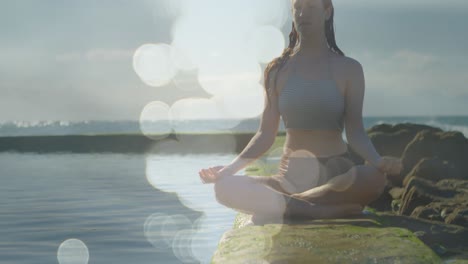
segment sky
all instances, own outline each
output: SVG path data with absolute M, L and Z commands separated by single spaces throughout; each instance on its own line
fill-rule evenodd
M 86 0 L 77 1 L 49 0 L 0 1 L 0 122 L 51 120 L 75 121 L 94 120 L 141 120 L 142 116 L 173 108 L 181 116 L 205 116 L 213 112 L 207 105 L 214 98 L 230 98 L 226 103 L 231 114 L 245 117 L 258 115 L 262 108 L 261 79 L 266 63 L 281 54 L 291 28 L 291 17 L 289 0 Z M 396 0 L 334 0 L 335 12 L 335 33 L 337 45 L 348 56 L 362 63 L 366 80 L 363 116 L 403 116 L 468 115 L 468 76 L 468 34 L 465 34 L 468 17 L 468 0 L 414 0 L 410 1 Z M 205 111 L 189 111 L 196 106 Z M 149 109 L 158 101 L 160 108 Z M 190 98 L 203 98 L 207 100 L 190 101 Z M 165 61 L 166 55 L 170 53 L 171 61 Z

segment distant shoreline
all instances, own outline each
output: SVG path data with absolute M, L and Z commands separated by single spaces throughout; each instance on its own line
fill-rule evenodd
M 159 152 L 155 145 L 162 141 L 173 140 L 178 141 L 180 137 L 184 137 L 184 142 L 211 142 L 214 144 L 203 144 L 195 149 L 183 146 L 183 150 L 175 151 L 182 153 L 202 153 L 210 152 L 217 153 L 221 152 L 232 153 L 233 150 L 237 153 L 243 150 L 255 133 L 238 133 L 234 134 L 230 133 L 206 134 L 172 134 L 160 140 L 154 140 L 142 134 L 115 134 L 93 135 L 74 135 L 52 136 L 16 136 L 0 137 L 0 152 L 24 152 L 47 153 L 59 152 L 80 153 L 101 153 L 105 152 L 120 153 L 136 153 Z M 217 147 L 217 142 L 224 142 L 228 140 L 232 141 L 233 136 L 235 140 L 235 147 L 229 150 Z M 279 136 L 284 135 L 284 132 L 278 132 Z

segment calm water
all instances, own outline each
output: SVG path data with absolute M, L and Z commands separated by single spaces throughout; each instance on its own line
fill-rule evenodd
M 82 154 L 34 154 L 0 153 L 0 213 L 0 263 L 88 263 L 126 263 L 209 263 L 223 233 L 232 227 L 236 212 L 217 203 L 214 198 L 213 185 L 202 185 L 197 174 L 200 168 L 229 163 L 235 155 L 166 155 Z
M 173 143 L 163 144 L 159 149 L 172 150 L 164 154 L 37 154 L 0 152 L 0 263 L 184 263 L 209 263 L 223 233 L 231 228 L 236 212 L 217 203 L 214 197 L 213 186 L 201 184 L 198 174 L 199 169 L 217 165 L 226 165 L 234 159 L 235 154 L 168 154 L 173 150 L 183 151 L 202 148 L 213 143 L 221 148 L 230 148 L 233 142 L 202 141 L 198 142 Z M 0 124 L 0 136 L 17 135 L 60 135 L 116 131 L 132 131 L 138 129 L 138 123 L 114 122 L 86 122 L 73 124 L 51 123 L 15 124 Z M 366 128 L 379 123 L 393 123 L 411 122 L 439 127 L 445 130 L 458 130 L 468 137 L 468 116 L 448 116 L 444 117 L 368 117 L 364 119 Z M 252 121 L 244 124 L 245 130 L 251 131 L 257 129 L 259 124 Z M 195 127 L 204 127 L 201 122 Z

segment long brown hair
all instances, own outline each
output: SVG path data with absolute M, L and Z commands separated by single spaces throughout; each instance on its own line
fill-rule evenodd
M 276 88 L 272 91 L 270 90 L 274 87 L 269 84 L 272 82 L 276 85 L 277 75 L 276 73 L 273 79 L 270 77 L 272 69 L 277 68 L 277 74 L 281 69 L 287 60 L 288 60 L 296 45 L 299 37 L 297 32 L 295 28 L 294 22 L 292 22 L 292 29 L 289 35 L 289 43 L 288 47 L 284 49 L 282 54 L 278 57 L 271 61 L 267 66 L 264 72 L 264 80 L 267 97 L 270 106 L 270 100 L 269 96 L 271 92 L 277 92 Z M 323 0 L 324 6 L 326 7 L 330 5 L 332 8 L 331 15 L 329 19 L 325 21 L 325 33 L 328 45 L 330 49 L 334 52 L 344 56 L 344 54 L 338 47 L 335 40 L 334 24 L 333 20 L 334 16 L 334 8 L 332 4 L 331 0 Z

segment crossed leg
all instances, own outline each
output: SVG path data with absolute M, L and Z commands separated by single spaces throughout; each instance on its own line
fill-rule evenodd
M 269 176 L 259 176 L 237 175 L 227 176 L 217 181 L 214 185 L 215 195 L 218 202 L 235 210 L 256 216 L 270 216 L 279 217 L 288 216 L 311 218 L 333 218 L 342 217 L 359 213 L 365 205 L 369 203 L 380 195 L 385 186 L 386 180 L 383 174 L 373 167 L 368 165 L 356 165 L 346 172 L 333 178 L 324 185 L 313 188 L 305 192 L 308 197 L 306 200 L 289 193 L 282 191 L 280 187 L 276 188 L 273 184 L 266 184 L 268 180 Z
M 365 206 L 379 197 L 384 190 L 387 181 L 386 176 L 374 167 L 370 165 L 356 165 L 343 174 L 337 176 L 328 181 L 326 184 L 313 188 L 302 193 L 298 196 L 303 196 L 308 202 L 322 204 L 339 204 L 346 201 L 359 204 Z

